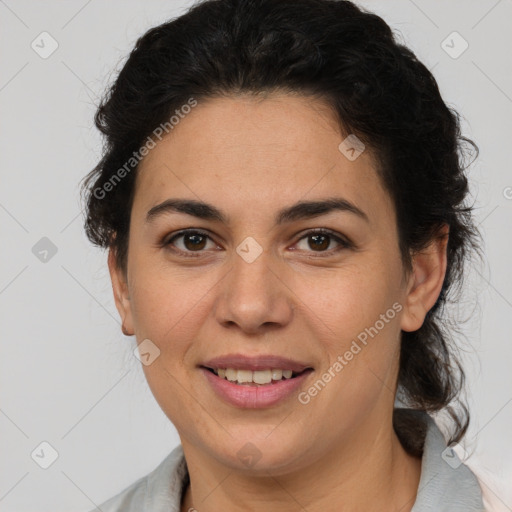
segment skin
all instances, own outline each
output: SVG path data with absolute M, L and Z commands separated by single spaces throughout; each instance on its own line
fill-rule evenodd
M 328 106 L 318 99 L 274 93 L 258 98 L 243 96 L 203 100 L 141 161 L 131 216 L 127 273 L 117 266 L 114 253 L 110 250 L 109 265 L 115 300 L 126 334 L 135 335 L 138 343 L 147 338 L 160 348 L 160 356 L 143 369 L 155 398 L 180 435 L 191 479 L 182 501 L 182 512 L 194 507 L 200 512 L 225 511 L 368 510 L 410 511 L 416 498 L 422 461 L 405 453 L 392 427 L 401 331 L 417 331 L 440 292 L 446 269 L 446 236 L 434 240 L 424 252 L 414 255 L 412 271 L 406 273 L 400 256 L 394 206 L 377 173 L 370 149 L 351 162 L 337 148 L 345 137 Z M 229 353 L 274 354 L 308 362 L 315 368 L 301 389 L 307 390 L 350 346 L 357 335 L 376 322 L 396 302 L 403 308 L 306 406 L 294 397 L 268 409 L 241 409 L 225 403 L 214 392 L 197 366 L 213 357 Z M 366 214 L 368 222 L 350 212 L 338 211 L 281 225 L 273 223 L 276 212 L 301 200 L 319 200 L 335 196 L 349 200 Z M 145 223 L 147 211 L 168 198 L 193 199 L 208 202 L 224 212 L 230 223 L 203 220 L 184 213 L 170 213 Z M 210 234 L 198 252 L 184 236 L 174 241 L 175 251 L 159 242 L 184 228 L 202 229 Z M 332 238 L 319 250 L 305 231 L 323 227 L 351 240 L 354 247 L 343 248 Z M 247 236 L 253 237 L 264 251 L 253 263 L 247 263 L 235 250 Z M 257 447 L 261 458 L 250 468 L 236 454 L 248 441 Z

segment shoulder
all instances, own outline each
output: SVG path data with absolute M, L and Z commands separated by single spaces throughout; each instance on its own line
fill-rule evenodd
M 188 477 L 188 472 L 181 444 L 173 450 L 166 457 L 153 471 L 137 480 L 118 494 L 109 499 L 89 512 L 139 512 L 143 510 L 147 512 L 179 512 L 183 485 Z
M 423 429 L 420 429 L 421 434 L 418 439 L 409 438 L 411 431 L 402 431 L 399 435 L 401 442 L 408 445 L 416 451 L 421 445 L 421 474 L 415 504 L 410 512 L 484 512 L 481 487 L 477 478 L 470 468 L 461 461 L 455 450 L 447 446 L 444 435 L 432 417 L 424 411 L 400 410 L 402 416 L 408 415 L 423 424 Z

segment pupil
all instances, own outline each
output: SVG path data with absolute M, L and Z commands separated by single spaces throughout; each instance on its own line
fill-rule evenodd
M 310 243 L 311 248 L 322 249 L 326 249 L 329 245 L 328 241 L 328 237 L 324 235 L 311 235 L 311 239 L 314 240 L 314 244 L 312 247 Z M 318 244 L 319 239 L 323 239 L 323 243 Z
M 187 235 L 185 238 L 185 246 L 189 249 L 195 250 L 196 249 L 202 249 L 204 246 L 205 238 L 203 235 L 197 234 L 190 234 L 192 235 Z M 192 241 L 192 246 L 189 246 L 187 242 L 189 242 Z

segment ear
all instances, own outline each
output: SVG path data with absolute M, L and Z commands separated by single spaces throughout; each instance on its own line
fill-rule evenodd
M 444 225 L 425 250 L 414 254 L 412 264 L 412 271 L 409 277 L 403 315 L 401 321 L 401 330 L 410 332 L 418 330 L 423 324 L 425 317 L 437 300 L 441 291 L 446 272 L 447 262 L 447 246 L 449 234 L 449 226 Z
M 122 333 L 128 336 L 134 334 L 130 297 L 126 277 L 121 269 L 117 265 L 114 249 L 110 248 L 108 258 L 108 266 L 112 284 L 113 291 L 116 307 L 122 319 Z

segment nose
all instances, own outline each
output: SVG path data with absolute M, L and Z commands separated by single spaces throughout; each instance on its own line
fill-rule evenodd
M 232 328 L 237 327 L 245 333 L 250 334 L 264 333 L 270 330 L 282 328 L 289 324 L 293 317 L 294 306 L 293 301 L 293 293 L 284 281 L 283 274 L 279 272 L 279 263 L 270 261 L 268 253 L 264 252 L 255 260 L 250 263 L 235 253 L 233 259 L 233 266 L 223 281 L 215 306 L 215 314 L 217 321 L 225 327 Z

